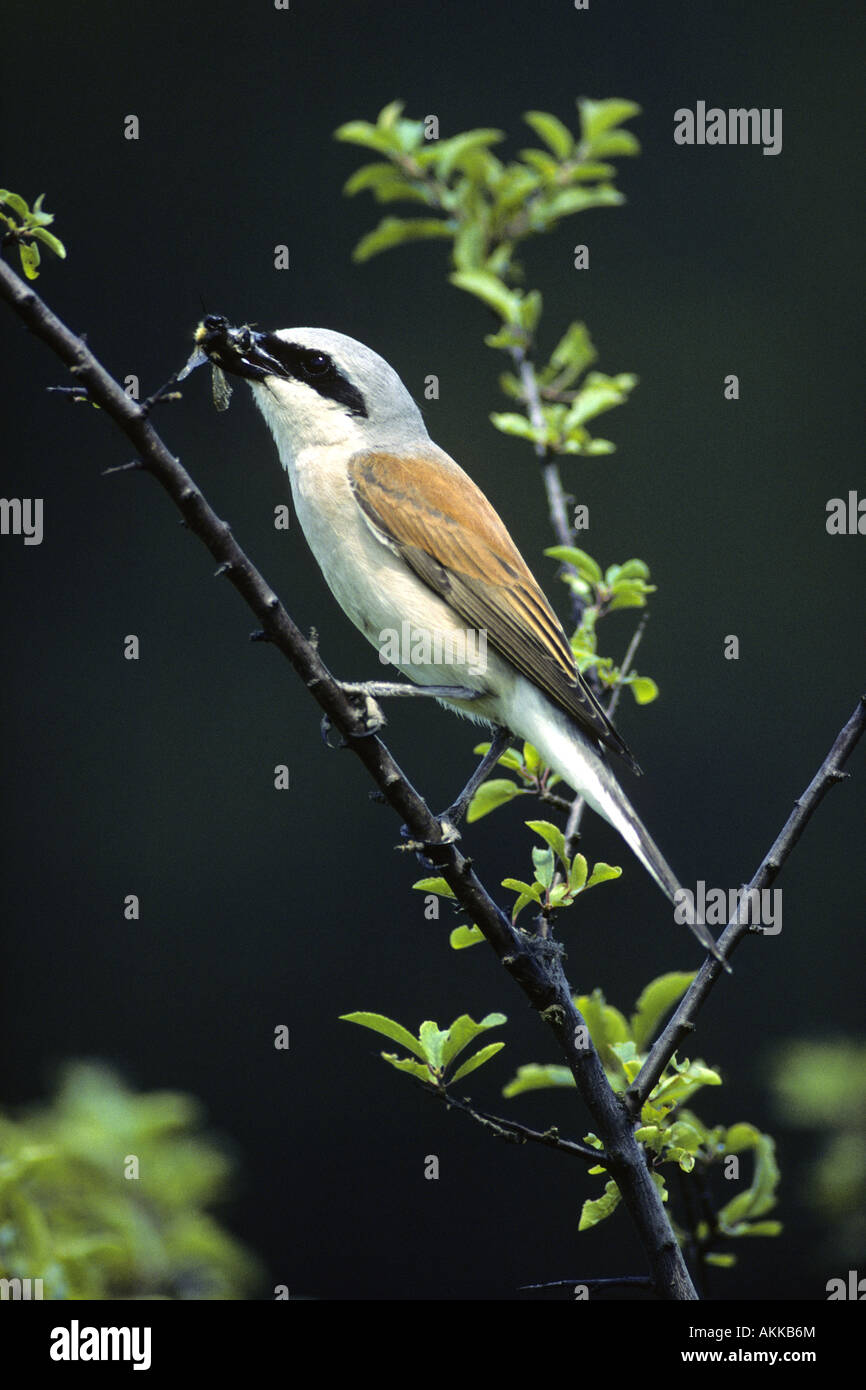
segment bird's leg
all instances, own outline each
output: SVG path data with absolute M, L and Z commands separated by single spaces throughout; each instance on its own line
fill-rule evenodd
M 385 719 L 376 702 L 378 698 L 405 697 L 423 697 L 470 701 L 479 697 L 483 692 L 466 687 L 437 685 L 426 686 L 393 682 L 374 682 L 354 683 L 338 682 L 345 694 L 362 697 L 364 704 L 365 733 L 357 736 L 369 736 L 377 733 L 385 723 Z
M 456 826 L 463 817 L 474 795 L 495 765 L 508 744 L 511 732 L 502 726 L 495 726 L 492 741 L 490 747 L 456 799 L 438 818 L 445 826 L 456 830 Z
M 351 683 L 341 681 L 337 683 L 346 695 L 362 697 L 364 702 L 363 715 L 366 727 L 363 733 L 355 733 L 352 737 L 366 737 L 376 734 L 385 723 L 385 719 L 376 702 L 377 698 L 406 697 L 422 697 L 469 701 L 479 698 L 484 692 L 467 687 L 431 685 L 425 686 L 395 682 L 373 682 Z M 325 715 L 322 721 L 322 735 L 326 743 L 330 725 L 329 717 Z
M 397 682 L 376 682 L 354 683 L 340 682 L 341 689 L 350 694 L 361 694 L 376 698 L 407 697 L 423 697 L 459 700 L 473 700 L 479 698 L 484 692 L 466 687 L 408 684 Z
M 441 843 L 452 843 L 461 837 L 457 828 L 478 788 L 495 765 L 508 743 L 511 735 L 509 729 L 496 725 L 490 747 L 459 795 L 447 809 L 436 817 L 440 824 L 443 834 Z M 400 848 L 418 851 L 433 847 L 433 842 L 425 842 L 409 840 Z M 408 836 L 408 830 L 403 826 L 403 833 Z

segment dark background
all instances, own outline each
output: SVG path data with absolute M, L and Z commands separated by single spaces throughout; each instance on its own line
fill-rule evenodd
M 46 262 L 36 288 L 118 377 L 135 372 L 148 393 L 184 362 L 201 308 L 269 326 L 324 324 L 380 350 L 420 399 L 425 374 L 439 374 L 442 399 L 424 406 L 431 433 L 485 488 L 563 615 L 542 491 L 526 448 L 491 429 L 503 360 L 483 345 L 484 309 L 445 283 L 446 251 L 436 243 L 399 249 L 358 268 L 349 252 L 379 214 L 367 194 L 346 202 L 340 187 L 367 153 L 334 143 L 332 130 L 402 97 L 411 117 L 438 114 L 443 137 L 480 124 L 509 132 L 506 153 L 532 143 L 520 113 L 541 107 L 574 124 L 577 94 L 638 100 L 642 157 L 619 162 L 627 207 L 584 214 L 527 249 L 527 282 L 544 290 L 547 347 L 574 316 L 588 321 L 605 371 L 640 374 L 633 401 L 600 424 L 619 447 L 613 458 L 566 465 L 566 484 L 592 512 L 585 546 L 605 564 L 640 555 L 659 586 L 637 667 L 658 680 L 663 696 L 642 712 L 626 696 L 618 722 L 647 772 L 634 797 L 683 881 L 734 886 L 750 876 L 853 708 L 862 686 L 864 538 L 826 535 L 825 503 L 859 485 L 861 252 L 859 11 L 792 3 L 530 4 L 234 4 L 60 5 L 6 7 L 1 67 L 3 184 L 31 198 L 43 190 L 70 259 Z M 521 1060 L 556 1060 L 551 1039 L 483 947 L 455 956 L 446 940 L 457 918 L 425 922 L 414 863 L 393 854 L 398 828 L 352 757 L 322 747 L 316 708 L 276 653 L 246 641 L 254 622 L 158 488 L 144 475 L 100 476 L 130 452 L 107 419 L 44 393 L 65 371 L 3 310 L 3 496 L 45 497 L 45 543 L 3 538 L 3 937 L 0 1105 L 45 1095 L 63 1058 L 106 1057 L 138 1086 L 194 1091 L 239 1158 L 238 1186 L 226 1219 L 294 1296 L 359 1299 L 511 1299 L 530 1280 L 643 1271 L 626 1215 L 578 1238 L 580 1203 L 598 1188 L 557 1154 L 496 1144 L 382 1065 L 374 1037 L 337 1021 L 362 1007 L 416 1024 L 503 1008 L 509 1047 L 470 1083 L 479 1104 L 580 1137 L 588 1120 L 573 1097 L 546 1093 L 507 1103 L 498 1093 Z M 780 1039 L 856 1033 L 862 1022 L 863 755 L 858 749 L 851 782 L 832 793 L 785 869 L 783 934 L 746 945 L 703 1015 L 692 1052 L 723 1068 L 725 1087 L 703 1093 L 699 1113 L 714 1123 L 748 1119 L 779 1136 L 783 1237 L 747 1243 L 737 1270 L 714 1276 L 714 1297 L 818 1299 L 840 1263 L 802 1197 L 803 1165 L 817 1145 L 772 1109 L 766 1061 Z M 271 509 L 288 494 L 269 438 L 244 388 L 218 417 L 202 371 L 155 423 L 304 628 L 318 627 L 325 661 L 346 678 L 376 677 L 382 668 L 327 592 L 298 529 L 276 534 Z M 625 876 L 562 923 L 572 981 L 628 1010 L 647 979 L 701 958 L 684 928 L 678 936 L 652 883 L 604 824 L 585 821 L 588 855 L 624 863 Z M 389 707 L 391 749 L 434 806 L 447 803 L 472 765 L 473 730 L 437 708 Z M 673 111 L 697 103 L 784 108 L 784 149 L 676 147 Z M 487 885 L 529 869 L 525 801 L 471 828 L 464 839 Z M 603 645 L 620 656 L 635 620 L 626 613 L 604 625 Z M 572 270 L 574 242 L 590 243 L 591 271 Z M 292 791 L 272 790 L 273 766 L 290 765 Z M 723 376 L 739 374 L 741 401 L 723 401 Z M 123 920 L 126 893 L 141 895 L 142 920 Z M 141 661 L 122 659 L 125 634 L 139 634 Z M 291 1028 L 290 1053 L 273 1052 L 277 1024 Z M 285 242 L 292 269 L 273 270 L 273 245 Z M 423 1180 L 425 1155 L 440 1156 L 440 1181 Z M 141 118 L 139 142 L 122 138 L 127 113 Z M 721 656 L 728 633 L 740 636 L 740 661 Z

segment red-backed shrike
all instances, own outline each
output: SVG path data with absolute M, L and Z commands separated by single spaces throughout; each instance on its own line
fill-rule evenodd
M 393 369 L 368 347 L 335 331 L 305 328 L 263 332 L 212 316 L 196 332 L 197 358 L 248 380 L 288 474 L 296 513 L 324 577 L 348 617 L 381 652 L 385 634 L 402 634 L 405 639 L 393 663 L 420 686 L 455 687 L 472 697 L 442 701 L 470 718 L 481 720 L 531 743 L 555 771 L 619 832 L 659 886 L 673 901 L 679 883 L 620 786 L 607 753 L 619 755 L 637 772 L 634 759 L 578 671 L 565 632 L 493 507 L 464 471 L 430 439 L 418 407 Z M 711 935 L 700 922 L 692 927 L 704 946 L 716 954 Z M 479 661 L 479 643 L 466 642 L 467 633 L 485 634 L 485 661 Z

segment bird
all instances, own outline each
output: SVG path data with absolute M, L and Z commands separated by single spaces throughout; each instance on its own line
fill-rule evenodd
M 487 758 L 455 807 L 457 816 L 510 737 L 533 744 L 546 764 L 618 831 L 650 876 L 673 903 L 681 892 L 679 882 L 623 790 L 612 763 L 617 759 L 638 774 L 641 769 L 579 670 L 564 630 L 497 512 L 468 474 L 430 438 L 420 410 L 394 368 L 365 344 L 332 329 L 303 327 L 266 331 L 250 325 L 232 327 L 223 315 L 207 315 L 195 332 L 195 350 L 183 374 L 208 360 L 214 369 L 216 398 L 224 407 L 223 374 L 244 378 L 271 433 L 290 485 L 295 513 L 328 586 L 349 619 L 382 653 L 386 633 L 406 639 L 389 658 L 415 685 L 345 687 L 375 693 L 430 693 L 454 711 L 492 727 L 496 735 Z M 703 922 L 688 922 L 703 946 L 720 960 L 716 944 Z

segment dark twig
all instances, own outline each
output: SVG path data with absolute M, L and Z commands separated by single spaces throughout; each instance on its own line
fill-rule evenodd
M 748 886 L 748 890 L 767 888 L 776 878 L 820 802 L 830 789 L 847 776 L 842 767 L 866 728 L 866 695 L 862 695 L 855 709 L 804 793 L 795 803 L 793 811 Z M 632 1115 L 637 1115 L 679 1045 L 694 1029 L 696 1016 L 723 971 L 721 964 L 712 957 L 708 957 L 667 1025 L 653 1046 L 643 1067 L 625 1094 L 626 1103 Z M 718 941 L 720 953 L 727 959 L 752 929 L 747 921 L 740 922 L 738 909 Z
M 626 1276 L 603 1278 L 584 1278 L 577 1276 L 573 1278 L 520 1286 L 523 1291 L 532 1291 L 566 1287 L 573 1288 L 586 1288 L 589 1293 L 620 1288 L 640 1288 L 653 1291 L 652 1280 L 644 1276 Z
M 505 1141 L 517 1143 L 534 1142 L 567 1153 L 592 1165 L 605 1164 L 606 1160 L 604 1152 L 579 1143 L 561 1138 L 556 1127 L 544 1132 L 534 1130 L 509 1119 L 492 1115 L 475 1107 L 465 1100 L 459 1100 L 453 1096 L 425 1085 L 424 1090 L 442 1099 L 449 1109 L 459 1110 Z
M 542 478 L 547 497 L 551 524 L 559 545 L 571 547 L 575 546 L 575 537 L 568 513 L 568 503 L 571 499 L 564 490 L 557 460 L 550 456 L 547 446 L 538 440 L 533 447 L 541 465 Z M 526 348 L 516 346 L 511 349 L 511 355 L 520 379 L 528 416 L 533 426 L 540 434 L 544 431 L 545 425 L 537 378 Z M 571 587 L 572 616 L 576 627 L 580 626 L 585 606 L 583 598 Z M 564 564 L 563 569 L 577 577 L 577 572 L 572 565 Z

